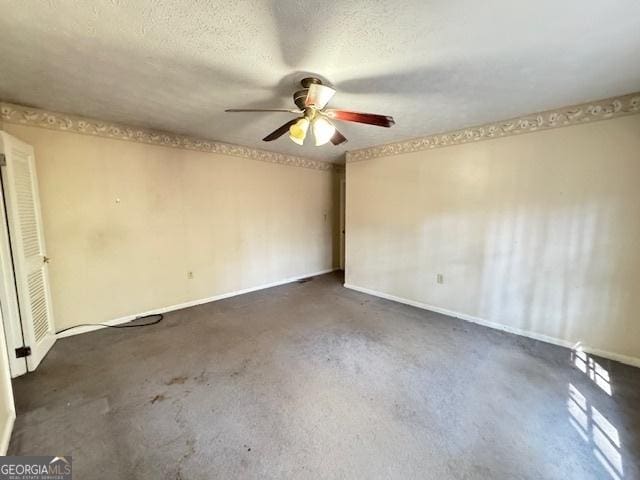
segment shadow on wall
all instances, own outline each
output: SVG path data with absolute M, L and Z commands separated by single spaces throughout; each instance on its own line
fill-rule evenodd
M 559 339 L 574 340 L 579 339 L 593 347 L 597 347 L 595 339 L 609 349 L 631 355 L 631 347 L 624 334 L 635 309 L 634 300 L 629 294 L 632 278 L 626 278 L 629 266 L 638 264 L 638 252 L 632 245 L 635 232 L 624 232 L 626 225 L 619 212 L 625 207 L 601 201 L 547 210 L 523 207 L 504 216 L 494 215 L 485 231 L 480 278 L 481 290 L 475 310 L 482 317 L 512 324 L 526 331 L 542 333 Z
M 640 250 L 633 246 L 640 236 L 640 226 L 626 206 L 604 199 L 583 204 L 563 205 L 526 205 L 475 211 L 453 208 L 448 213 L 422 212 L 423 218 L 398 220 L 390 234 L 388 225 L 368 225 L 358 233 L 361 238 L 376 238 L 378 259 L 370 269 L 377 283 L 375 289 L 518 329 L 570 342 L 581 341 L 590 347 L 634 357 L 639 356 L 632 338 L 640 333 L 632 320 L 640 306 L 639 297 L 632 295 L 632 287 L 640 272 Z M 435 272 L 445 272 L 445 285 L 435 285 Z M 378 261 L 388 256 L 390 261 Z

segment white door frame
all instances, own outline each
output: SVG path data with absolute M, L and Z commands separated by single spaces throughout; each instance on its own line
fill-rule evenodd
M 346 209 L 346 179 L 341 177 L 339 191 L 340 195 L 340 203 L 339 207 L 340 211 L 339 216 L 339 264 L 341 270 L 345 270 L 345 257 L 346 223 L 345 219 Z
M 26 358 L 17 358 L 14 353 L 16 349 L 25 345 L 21 324 L 12 257 L 7 222 L 2 182 L 0 180 L 0 268 L 1 272 L 0 279 L 0 312 L 3 318 L 3 330 L 11 375 L 12 379 L 28 372 Z

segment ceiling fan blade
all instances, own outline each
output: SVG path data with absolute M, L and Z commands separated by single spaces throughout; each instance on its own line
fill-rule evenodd
M 307 98 L 306 96 L 305 105 L 308 106 L 314 105 L 318 110 L 324 108 L 334 95 L 336 92 L 336 90 L 330 87 L 321 84 L 313 83 L 308 87 Z
M 264 136 L 263 141 L 267 142 L 272 141 L 277 139 L 289 131 L 289 128 L 300 119 L 296 118 L 284 124 L 275 130 L 265 137 Z
M 374 114 L 331 109 L 323 112 L 324 113 L 331 118 L 338 120 L 354 122 L 367 124 L 384 127 L 388 128 L 395 124 L 393 117 L 389 116 Z
M 337 146 L 338 145 L 344 143 L 348 141 L 346 137 L 343 135 L 336 129 L 334 134 L 331 139 L 332 144 Z
M 293 109 L 226 109 L 225 112 L 236 112 L 234 113 L 243 112 L 283 112 L 299 114 L 303 112 L 301 110 Z

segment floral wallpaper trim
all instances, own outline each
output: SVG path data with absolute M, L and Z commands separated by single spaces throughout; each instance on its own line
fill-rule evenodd
M 321 170 L 331 170 L 335 168 L 334 163 L 318 161 L 301 157 L 217 142 L 143 128 L 128 126 L 33 108 L 8 103 L 0 102 L 0 119 L 9 123 L 22 124 L 50 129 L 143 143 L 203 152 L 223 154 L 267 162 L 299 167 Z
M 631 114 L 640 113 L 640 92 L 637 93 L 546 111 L 504 121 L 490 123 L 483 125 L 419 138 L 351 151 L 346 153 L 346 162 L 352 162 L 425 150 L 533 132 L 548 129 L 557 128 L 613 118 Z

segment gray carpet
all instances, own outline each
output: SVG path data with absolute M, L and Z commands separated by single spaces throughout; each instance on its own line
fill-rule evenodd
M 160 325 L 140 329 L 104 330 L 59 340 L 37 372 L 14 381 L 18 414 L 9 454 L 73 455 L 74 478 L 85 479 L 339 478 L 528 479 L 640 479 L 640 370 L 598 358 L 574 358 L 571 351 L 344 289 L 339 274 L 329 274 L 305 283 L 295 283 L 170 313 Z

